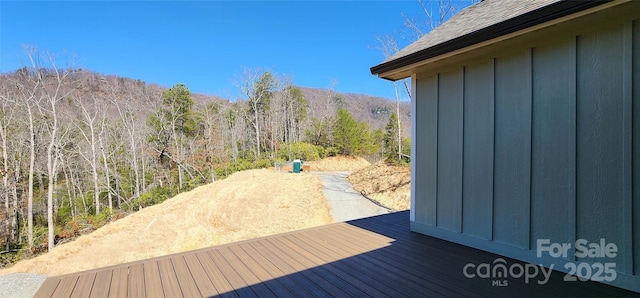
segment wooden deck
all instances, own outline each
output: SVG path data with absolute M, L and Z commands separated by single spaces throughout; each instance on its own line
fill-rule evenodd
M 621 289 L 594 282 L 563 282 L 563 273 L 555 272 L 547 284 L 539 286 L 534 279 L 525 284 L 524 278 L 507 280 L 508 286 L 492 285 L 492 279 L 466 278 L 462 272 L 466 263 L 491 263 L 499 256 L 434 238 L 410 232 L 408 212 L 398 212 L 390 214 L 277 235 L 173 255 L 61 276 L 48 278 L 37 293 L 35 297 L 208 297 L 212 296 L 247 297 L 344 297 L 349 296 L 364 297 L 477 296 L 541 296 L 620 297 L 638 295 Z M 508 266 L 518 262 L 505 258 Z

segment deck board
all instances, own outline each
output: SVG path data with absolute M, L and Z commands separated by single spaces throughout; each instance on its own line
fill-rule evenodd
M 144 270 L 144 284 L 145 292 L 148 297 L 163 297 L 164 293 L 162 287 L 162 283 L 160 278 L 160 274 L 157 262 L 155 261 L 151 261 L 143 264 Z
M 184 297 L 197 297 L 201 295 L 199 291 L 194 278 L 189 267 L 188 266 L 184 257 L 182 256 L 176 256 L 171 258 L 171 261 L 175 270 L 176 277 L 177 277 L 180 288 Z
M 258 262 L 265 264 L 267 270 L 271 272 L 277 272 L 283 277 L 277 278 L 295 297 L 308 297 L 313 294 L 316 297 L 330 297 L 332 296 L 316 283 L 314 282 L 312 277 L 307 274 L 293 274 L 297 272 L 304 271 L 306 267 L 294 264 L 292 260 L 288 259 L 275 247 L 265 239 L 265 241 L 260 241 L 260 245 L 256 248 L 248 244 L 244 248 L 248 254 L 252 256 Z
M 374 296 L 381 295 L 389 295 L 395 297 L 400 297 L 405 296 L 392 284 L 396 282 L 392 279 L 393 275 L 387 275 L 385 270 L 380 270 L 374 267 L 369 267 L 366 261 L 360 258 L 350 258 L 354 254 L 345 253 L 340 247 L 347 245 L 347 241 L 340 241 L 335 243 L 328 238 L 322 232 L 318 234 L 326 240 L 327 245 L 315 248 L 319 254 L 323 254 L 328 262 L 334 263 L 345 272 L 349 272 L 354 269 L 361 271 L 356 277 L 365 284 L 369 286 L 369 290 L 375 290 L 381 294 L 372 292 Z M 307 249 L 315 249 L 310 247 L 314 244 L 313 235 L 306 233 L 300 233 L 301 238 L 308 245 Z M 362 251 L 365 253 L 375 249 L 372 247 Z M 340 262 L 333 261 L 336 257 Z M 380 277 L 380 272 L 385 275 Z
M 174 298 L 184 297 L 181 290 L 174 267 L 170 258 L 162 259 L 157 262 L 160 275 L 161 283 L 162 288 L 164 293 L 164 297 L 176 297 Z
M 216 249 L 208 252 L 209 256 L 220 269 L 220 271 L 232 287 L 237 294 L 242 297 L 258 297 L 244 280 L 240 274 L 240 273 L 235 270 L 231 264 L 224 258 L 220 252 Z
M 110 287 L 109 292 L 109 298 L 127 297 L 128 290 L 129 274 L 128 275 L 129 267 L 124 265 L 123 267 L 117 268 L 112 270 L 112 275 Z
M 144 266 L 143 262 L 138 264 L 134 264 L 129 267 L 129 275 L 127 286 L 128 284 L 128 290 L 127 297 L 147 297 L 146 294 L 144 280 L 145 282 L 144 270 Z M 55 296 L 58 297 L 63 297 L 61 296 Z
M 342 258 L 330 254 L 325 251 L 325 247 L 329 244 L 323 241 L 310 244 L 308 239 L 301 233 L 297 234 L 289 235 L 288 239 L 295 243 L 321 260 L 320 265 L 327 267 L 332 273 L 365 293 L 366 295 L 376 297 L 384 296 L 384 293 L 379 291 L 374 284 L 368 284 L 369 279 L 364 274 L 353 275 L 348 272 L 360 269 L 341 262 L 336 262 Z
M 446 296 L 489 297 L 528 295 L 533 296 L 559 296 L 572 297 L 587 296 L 631 297 L 634 293 L 596 282 L 567 283 L 562 281 L 563 274 L 555 271 L 550 282 L 543 286 L 518 280 L 509 280 L 509 287 L 494 287 L 489 279 L 465 278 L 462 269 L 466 263 L 490 263 L 500 256 L 409 231 L 408 211 L 319 227 L 230 244 L 66 275 L 48 278 L 34 297 L 282 297 L 361 297 L 365 296 L 384 297 Z M 503 257 L 510 263 L 519 262 Z
M 96 276 L 95 272 L 84 274 L 85 275 L 80 275 L 76 283 L 76 287 L 75 287 L 71 296 L 73 298 L 82 298 L 89 297 L 91 293 Z
M 336 270 L 330 266 L 321 266 L 322 261 L 289 240 L 285 237 L 281 237 L 278 241 L 268 241 L 273 245 L 274 249 L 279 249 L 282 253 L 277 255 L 288 263 L 298 272 L 300 272 L 329 294 L 335 297 L 353 296 L 362 297 L 365 293 L 342 279 L 331 271 Z
M 209 278 L 205 270 L 199 260 L 195 254 L 184 254 L 184 259 L 194 279 L 194 282 L 199 291 L 201 297 L 217 296 L 220 293 L 217 291 L 215 286 Z
M 213 261 L 206 252 L 203 252 L 195 254 L 201 263 L 205 271 L 215 286 L 216 290 L 218 291 L 218 295 L 221 295 L 227 297 L 238 297 L 238 295 L 234 292 L 233 287 L 224 276 L 217 265 Z
M 51 277 L 46 279 L 34 296 L 34 298 L 38 298 L 51 297 L 51 294 L 55 291 L 61 280 L 61 279 L 55 277 Z
M 76 285 L 77 284 L 78 276 L 71 276 L 73 277 L 66 278 L 61 280 L 60 283 L 53 294 L 54 297 L 71 297 L 71 296 Z
M 289 291 L 290 288 L 295 289 L 290 282 L 288 278 L 280 278 L 284 275 L 278 272 L 280 271 L 272 265 L 268 260 L 262 259 L 260 254 L 255 254 L 253 256 L 246 252 L 242 245 L 237 245 L 232 251 L 235 255 L 244 265 L 249 270 L 251 270 L 257 279 L 256 282 L 268 285 L 270 291 L 277 297 L 301 297 L 301 293 L 295 294 Z M 273 280 L 273 283 L 266 283 Z
M 103 298 L 109 296 L 109 289 L 111 282 L 113 270 L 104 270 L 96 273 L 95 281 L 94 281 L 90 296 L 88 297 L 95 298 Z

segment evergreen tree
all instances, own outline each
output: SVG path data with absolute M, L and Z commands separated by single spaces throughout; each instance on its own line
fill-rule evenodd
M 351 155 L 366 155 L 374 153 L 376 151 L 375 140 L 374 141 L 375 135 L 370 130 L 369 126 L 365 123 L 356 121 L 350 113 L 345 108 L 340 108 L 337 112 L 334 124 L 334 144 L 340 154 Z
M 183 181 L 183 171 L 186 171 L 189 176 L 193 179 L 193 175 L 183 164 L 185 157 L 185 137 L 192 137 L 197 133 L 198 123 L 198 119 L 192 110 L 194 103 L 189 90 L 184 84 L 177 84 L 162 93 L 162 106 L 160 110 L 148 118 L 147 123 L 153 130 L 153 135 L 149 136 L 149 141 L 155 144 L 159 153 L 158 157 L 162 163 L 168 162 L 177 164 L 179 189 L 182 189 Z
M 398 147 L 398 143 L 399 139 L 398 134 L 398 114 L 394 111 L 390 116 L 388 124 L 386 125 L 385 132 L 383 140 L 384 144 L 384 154 L 387 160 L 390 161 L 399 160 Z

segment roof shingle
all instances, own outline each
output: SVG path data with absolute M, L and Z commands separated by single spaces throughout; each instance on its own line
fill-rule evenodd
M 398 59 L 443 43 L 463 36 L 530 12 L 563 0 L 485 0 L 464 9 L 444 23 L 434 29 L 415 42 L 403 49 L 387 59 L 383 63 Z

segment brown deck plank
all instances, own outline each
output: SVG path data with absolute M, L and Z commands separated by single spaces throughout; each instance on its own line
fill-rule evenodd
M 318 235 L 334 241 L 337 243 L 331 247 L 332 252 L 344 257 L 349 258 L 361 268 L 367 268 L 366 273 L 379 283 L 392 287 L 402 293 L 413 297 L 420 296 L 424 294 L 427 288 L 421 288 L 421 283 L 414 283 L 409 276 L 405 275 L 403 270 L 397 268 L 391 264 L 387 264 L 374 257 L 375 253 L 368 253 L 372 246 L 363 242 L 363 238 L 355 237 L 349 237 L 350 235 L 341 234 L 336 230 L 327 231 L 319 231 Z M 352 241 L 343 241 L 348 238 Z M 358 258 L 350 258 L 354 256 L 358 256 Z
M 229 252 L 233 253 L 233 257 L 238 259 L 246 269 L 250 271 L 255 278 L 253 282 L 267 288 L 275 297 L 300 297 L 300 295 L 293 295 L 283 283 L 287 278 L 277 278 L 282 276 L 278 276 L 277 272 L 278 272 L 277 268 L 271 267 L 271 269 L 275 269 L 273 275 L 263 267 L 270 264 L 267 260 L 259 259 L 263 262 L 259 262 L 254 258 L 245 252 L 239 244 L 238 246 L 229 247 Z M 223 250 L 220 251 L 224 254 Z M 258 290 L 254 285 L 253 287 Z
M 208 252 L 209 255 L 214 262 L 220 269 L 220 270 L 227 280 L 231 285 L 238 295 L 242 297 L 257 297 L 258 294 L 254 292 L 249 286 L 243 279 L 239 272 L 236 271 L 231 264 L 229 264 L 225 258 L 221 254 L 217 249 L 209 251 Z
M 78 278 L 78 276 L 71 276 L 61 279 L 60 283 L 53 294 L 52 293 L 52 297 L 70 297 L 76 285 Z
M 184 257 L 186 263 L 193 277 L 201 297 L 207 297 L 216 296 L 220 294 L 208 276 L 200 261 L 195 254 L 185 254 Z
M 197 297 L 201 295 L 190 270 L 184 258 L 181 254 L 180 256 L 175 256 L 170 259 L 172 263 L 177 277 L 180 288 L 184 297 Z
M 290 256 L 294 260 L 289 260 L 291 264 L 295 264 L 295 262 L 299 262 L 306 269 L 302 269 L 303 272 L 315 273 L 318 278 L 314 278 L 314 282 L 326 290 L 336 291 L 340 290 L 346 292 L 348 296 L 357 297 L 367 296 L 365 292 L 341 277 L 340 270 L 331 265 L 324 265 L 324 261 L 310 253 L 301 246 L 297 245 L 285 236 L 279 238 L 279 241 L 273 241 L 269 240 L 274 246 L 279 247 L 284 254 L 280 256 L 286 258 Z M 339 297 L 343 295 L 335 295 Z
M 113 270 L 108 268 L 107 270 L 103 270 L 96 273 L 95 281 L 94 281 L 90 296 L 89 297 L 97 298 L 101 298 L 108 297 L 109 293 L 109 288 L 111 283 Z
M 309 297 L 317 286 L 312 282 L 300 275 L 295 274 L 297 271 L 286 265 L 278 258 L 268 258 L 256 250 L 248 243 L 243 243 L 237 246 L 242 250 L 238 251 L 238 255 L 247 262 L 252 263 L 259 264 L 266 274 L 259 276 L 262 281 L 266 282 L 270 280 L 276 280 L 278 285 L 279 285 L 286 289 L 291 294 L 296 297 Z M 280 289 L 273 289 L 274 287 L 270 286 L 277 296 L 284 296 L 276 292 Z M 282 270 L 281 267 L 288 267 L 287 272 L 293 275 L 289 275 Z M 267 242 L 264 239 L 258 242 Z
M 145 295 L 148 297 L 163 297 L 164 295 L 161 278 L 160 279 L 160 274 L 157 261 L 151 261 L 143 263 L 144 271 L 144 281 Z
M 127 297 L 146 297 L 146 294 L 144 280 L 144 263 L 138 263 L 130 266 L 129 269 L 128 288 L 128 292 Z
M 255 274 L 252 269 L 234 254 L 232 250 L 236 246 L 225 246 L 227 247 L 222 247 L 218 250 L 220 253 L 227 261 L 240 275 L 247 285 L 257 294 L 262 297 L 277 297 L 268 287 L 264 285 L 261 281 Z
M 333 244 L 329 241 L 321 237 L 314 237 L 303 231 L 300 233 L 295 234 L 301 242 L 307 243 L 309 249 L 314 249 L 317 253 L 325 258 L 327 262 L 333 262 L 335 266 L 340 268 L 348 274 L 355 277 L 366 285 L 368 286 L 367 290 L 376 291 L 384 295 L 389 295 L 395 297 L 400 297 L 405 296 L 393 286 L 389 285 L 384 278 L 379 278 L 376 274 L 372 272 L 372 268 L 368 268 L 368 264 L 364 264 L 352 257 L 356 254 L 345 254 L 340 252 L 336 247 L 340 245 Z M 318 238 L 323 239 L 322 243 L 317 241 Z M 341 260 L 338 262 L 335 260 Z
M 75 298 L 82 298 L 89 297 L 91 293 L 95 279 L 97 273 L 93 272 L 86 274 L 80 275 L 76 283 L 76 285 L 70 297 Z
M 377 297 L 385 296 L 385 294 L 377 289 L 367 284 L 367 280 L 362 280 L 360 276 L 355 276 L 352 274 L 353 268 L 336 261 L 340 260 L 334 256 L 328 254 L 323 251 L 323 248 L 327 246 L 327 243 L 323 243 L 323 241 L 313 241 L 307 242 L 307 239 L 297 233 L 295 234 L 291 234 L 286 236 L 290 241 L 297 244 L 310 254 L 318 258 L 323 261 L 319 264 L 331 270 L 331 272 L 345 281 L 362 291 L 367 295 Z
M 292 252 L 279 249 L 277 245 L 282 245 L 282 237 L 278 237 L 271 239 L 265 239 L 265 241 L 261 241 L 259 249 L 260 255 L 264 254 L 274 264 L 286 272 L 300 285 L 298 288 L 308 291 L 313 297 L 343 297 L 348 296 L 347 292 L 343 291 L 335 284 L 330 282 L 318 274 L 318 269 L 314 269 L 315 264 L 305 259 L 303 261 L 300 256 Z M 305 262 L 307 266 L 303 265 Z M 304 294 L 299 295 L 304 296 Z
M 217 265 L 211 258 L 208 253 L 208 251 L 204 251 L 202 252 L 198 252 L 196 255 L 216 289 L 221 296 L 238 297 L 237 293 L 234 292 L 234 288 L 222 273 L 220 269 Z
M 34 298 L 50 298 L 55 291 L 61 280 L 60 278 L 56 277 L 48 277 L 44 282 L 34 296 Z
M 123 266 L 119 268 L 113 269 L 112 274 L 109 291 L 109 297 L 112 298 L 123 297 L 127 297 L 128 291 L 128 274 L 129 266 Z
M 162 259 L 157 261 L 159 272 L 160 270 L 160 278 L 162 282 L 161 286 L 163 290 L 165 297 L 183 297 L 182 293 L 171 259 L 167 258 L 168 259 Z

